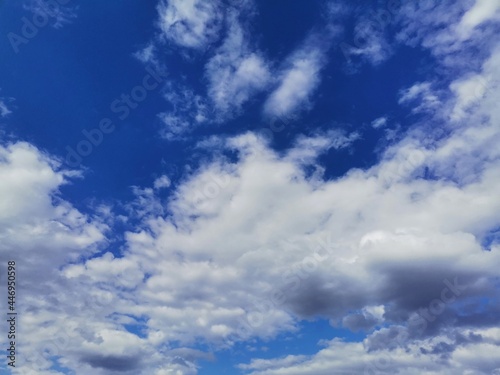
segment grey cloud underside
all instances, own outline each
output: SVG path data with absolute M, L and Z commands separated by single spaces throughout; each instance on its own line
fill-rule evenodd
M 101 368 L 106 370 L 115 371 L 119 372 L 132 371 L 142 366 L 141 358 L 137 356 L 111 356 L 91 355 L 81 357 L 81 362 L 87 363 L 94 368 Z

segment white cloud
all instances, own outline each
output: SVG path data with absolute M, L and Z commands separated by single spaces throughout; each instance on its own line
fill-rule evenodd
M 381 117 L 379 118 L 378 118 L 373 121 L 372 120 L 371 126 L 376 129 L 386 126 L 387 122 L 387 117 Z
M 238 13 L 242 11 L 231 10 L 227 18 L 227 34 L 222 45 L 208 62 L 205 67 L 205 72 L 208 82 L 208 95 L 217 110 L 223 118 L 239 112 L 244 104 L 269 84 L 271 77 L 268 64 L 261 53 L 251 48 L 247 39 L 249 33 L 238 20 Z
M 5 117 L 11 113 L 12 113 L 10 109 L 7 106 L 4 100 L 4 98 L 0 98 L 0 117 Z
M 408 88 L 401 91 L 399 101 L 400 104 L 407 104 L 416 103 L 416 106 L 411 110 L 414 112 L 425 112 L 434 111 L 438 108 L 442 106 L 441 102 L 435 90 L 433 90 L 431 82 L 418 82 Z
M 171 184 L 171 182 L 167 175 L 162 175 L 162 176 L 155 179 L 154 184 L 153 183 L 155 189 L 160 189 L 169 187 Z
M 440 284 L 444 287 L 445 275 L 458 275 L 458 266 L 466 273 L 491 256 L 498 257 L 500 249 L 497 242 L 487 249 L 481 247 L 482 236 L 498 226 L 499 220 L 484 208 L 494 200 L 496 206 L 500 203 L 493 195 L 495 180 L 499 177 L 500 155 L 498 149 L 500 112 L 498 107 L 500 71 L 498 61 L 500 54 L 497 48 L 482 66 L 479 72 L 473 70 L 452 82 L 450 88 L 451 98 L 443 102 L 435 96 L 429 83 L 418 83 L 403 92 L 401 102 L 417 102 L 416 108 L 427 109 L 440 107 L 434 118 L 441 123 L 444 118 L 461 119 L 461 126 L 444 124 L 447 134 L 440 140 L 435 140 L 430 148 L 420 146 L 422 133 L 416 130 L 394 147 L 387 150 L 381 164 L 365 172 L 350 173 L 345 181 L 373 173 L 383 180 L 388 170 L 393 177 L 386 180 L 386 187 L 392 190 L 390 201 L 398 196 L 396 185 L 403 189 L 420 186 L 427 192 L 410 193 L 413 217 L 432 221 L 437 231 L 425 234 L 419 230 L 428 227 L 424 222 L 409 224 L 404 218 L 394 232 L 375 230 L 362 236 L 359 245 L 367 251 L 363 255 L 351 248 L 349 269 L 359 276 L 363 271 L 355 271 L 356 264 L 364 263 L 372 270 L 390 270 L 386 263 L 399 262 L 400 274 L 391 281 L 402 284 L 397 303 L 414 305 L 414 313 L 402 317 L 387 304 L 367 307 L 370 302 L 380 302 L 367 297 L 358 312 L 343 317 L 343 323 L 354 329 L 370 329 L 382 320 L 402 318 L 401 324 L 375 330 L 362 342 L 344 342 L 338 339 L 331 340 L 326 348 L 311 356 L 289 356 L 284 364 L 283 358 L 267 359 L 255 359 L 239 367 L 252 371 L 251 375 L 317 375 L 341 372 L 349 373 L 462 374 L 500 374 L 500 359 L 499 331 L 496 320 L 487 322 L 478 309 L 472 308 L 474 313 L 464 310 L 457 311 L 449 304 L 435 311 L 446 289 L 434 288 Z M 498 287 L 491 277 L 492 273 L 483 268 L 489 276 L 478 274 L 476 281 L 464 286 L 466 308 L 474 306 L 472 295 L 484 287 L 490 290 L 493 300 L 498 298 Z M 421 288 L 414 288 L 422 273 L 410 271 L 413 262 L 429 272 L 436 267 L 442 270 L 433 276 L 426 274 L 434 281 Z M 365 207 L 382 198 L 376 194 L 372 195 L 366 184 L 362 191 L 372 196 L 359 206 Z M 429 180 L 415 178 L 425 165 L 434 177 Z M 390 217 L 393 204 L 387 199 L 379 208 Z M 383 274 L 370 276 L 373 283 L 368 289 L 373 293 Z M 379 217 L 374 222 L 378 228 L 387 227 L 388 221 Z M 453 254 L 454 260 L 442 268 L 446 254 Z M 463 206 L 470 198 L 482 203 L 477 206 Z M 435 289 L 418 303 L 418 293 Z M 417 208 L 423 202 L 422 198 L 430 203 L 424 212 Z M 463 200 L 455 201 L 462 194 L 475 196 Z M 420 323 L 418 331 L 412 324 L 413 317 Z M 362 208 L 363 223 L 369 220 Z M 325 294 L 332 298 L 336 291 L 325 289 L 331 293 Z M 428 308 L 427 314 L 415 307 Z M 336 298 L 336 305 L 342 305 L 342 299 Z M 426 267 L 421 262 L 432 259 Z M 494 306 L 492 314 L 499 313 Z M 435 313 L 424 319 L 434 309 Z M 373 313 L 379 317 L 372 320 Z M 437 203 L 443 198 L 447 202 Z
M 344 52 L 349 59 L 349 55 L 358 55 L 369 61 L 372 65 L 377 65 L 388 59 L 393 52 L 393 47 L 389 44 L 387 35 L 384 29 L 387 25 L 383 24 L 378 24 L 371 19 L 375 13 L 373 13 L 368 16 L 361 16 L 354 29 L 354 46 L 344 45 Z M 390 14 L 388 18 L 393 18 Z
M 469 38 L 474 29 L 478 26 L 487 21 L 495 19 L 500 19 L 500 4 L 498 1 L 484 0 L 476 0 L 474 5 L 463 15 L 456 29 L 460 39 L 465 39 Z
M 320 73 L 325 61 L 323 46 L 312 37 L 307 39 L 304 45 L 290 56 L 286 61 L 279 75 L 279 83 L 277 87 L 269 96 L 264 106 L 264 112 L 266 116 L 274 117 L 279 116 L 287 116 L 300 109 L 306 107 L 310 104 L 309 100 L 321 81 L 320 77 Z
M 437 57 L 439 63 L 449 68 L 459 69 L 463 72 L 480 68 L 476 64 L 481 62 L 483 58 L 478 58 L 478 51 L 488 51 L 496 42 L 497 31 L 495 26 L 489 27 L 481 27 L 487 25 L 489 21 L 495 21 L 499 19 L 499 7 L 496 1 L 480 0 L 470 1 L 464 0 L 458 1 L 444 0 L 439 2 L 428 1 L 424 2 L 407 2 L 403 4 L 397 17 L 400 30 L 396 39 L 413 47 L 420 45 L 428 50 L 432 54 Z
M 92 255 L 97 252 L 104 243 L 104 233 L 108 229 L 100 220 L 94 219 L 76 210 L 71 204 L 60 197 L 59 188 L 77 175 L 73 172 L 61 170 L 59 161 L 45 154 L 28 143 L 19 142 L 0 146 L 0 234 L 0 262 L 6 265 L 8 260 L 16 260 L 18 296 L 23 296 L 17 300 L 18 318 L 18 335 L 27 339 L 18 341 L 18 350 L 25 354 L 19 357 L 18 369 L 13 373 L 34 374 L 44 373 L 52 374 L 56 373 L 48 370 L 47 363 L 40 356 L 37 367 L 25 366 L 26 361 L 33 360 L 43 352 L 42 345 L 52 338 L 52 334 L 64 326 L 61 311 L 71 315 L 72 311 L 77 307 L 72 296 L 75 289 L 64 290 L 65 286 L 59 274 L 60 267 Z M 6 284 L 6 274 L 2 273 L 2 283 Z M 0 339 L 5 347 L 5 336 Z M 1 297 L 6 300 L 6 296 L 2 290 Z M 74 321 L 66 321 L 70 327 Z
M 346 343 L 336 339 L 329 342 L 327 347 L 313 356 L 288 356 L 286 360 L 281 358 L 254 360 L 249 364 L 240 366 L 248 370 L 252 370 L 251 375 L 328 375 L 334 373 L 344 373 L 369 374 L 376 373 L 385 374 L 402 373 L 412 375 L 428 374 L 451 375 L 459 373 L 464 374 L 493 374 L 500 369 L 500 347 L 496 344 L 498 337 L 498 330 L 479 330 L 476 337 L 474 332 L 464 330 L 456 333 L 456 337 L 443 335 L 429 339 L 417 340 L 406 348 L 400 348 L 393 350 L 384 350 L 368 351 L 364 343 Z M 461 337 L 464 342 L 457 344 L 457 337 Z M 457 347 L 454 352 L 447 352 Z M 481 341 L 474 342 L 475 338 Z
M 159 24 L 166 38 L 183 47 L 201 49 L 206 47 L 217 39 L 223 17 L 223 13 L 222 4 L 218 0 L 209 2 L 197 0 L 162 0 L 158 7 L 160 17 Z
M 316 161 L 316 160 L 320 154 L 331 149 L 339 150 L 350 146 L 360 137 L 359 133 L 352 133 L 347 135 L 342 131 L 335 129 L 322 133 L 318 133 L 310 137 L 299 136 L 294 147 L 287 154 L 287 159 L 299 164 L 308 164 Z
M 147 46 L 140 50 L 134 53 L 134 56 L 140 61 L 146 64 L 151 62 L 157 64 L 156 51 L 156 47 L 153 43 L 149 43 Z
M 497 76 L 494 66 L 500 63 L 500 55 L 497 50 L 493 53 L 491 58 L 481 67 L 482 72 L 469 74 L 460 79 L 453 81 L 450 86 L 450 89 L 456 97 L 456 99 L 451 116 L 452 120 L 459 120 L 467 117 L 467 111 L 481 103 L 481 102 L 489 91 L 497 87 L 500 83 L 500 77 Z

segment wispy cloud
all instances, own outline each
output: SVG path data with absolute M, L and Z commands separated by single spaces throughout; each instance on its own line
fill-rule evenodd
M 181 83 L 168 82 L 164 90 L 164 96 L 170 106 L 170 110 L 159 114 L 160 119 L 164 125 L 160 132 L 161 136 L 169 140 L 176 140 L 183 139 L 191 132 L 210 119 L 212 112 L 208 104 L 205 99 Z
M 0 98 L 0 117 L 5 117 L 11 113 L 12 113 L 10 109 L 8 107 L 6 103 L 4 98 Z
M 249 31 L 238 20 L 240 11 L 232 10 L 229 14 L 227 20 L 227 33 L 222 45 L 209 60 L 205 67 L 205 72 L 208 82 L 208 95 L 218 112 L 224 117 L 229 116 L 233 113 L 238 113 L 246 102 L 257 93 L 267 87 L 271 79 L 269 64 L 261 52 L 251 47 L 249 39 Z
M 221 2 L 217 0 L 208 2 L 199 0 L 162 0 L 158 7 L 160 17 L 159 21 L 160 27 L 166 38 L 176 44 L 183 47 L 198 49 L 204 48 L 218 38 L 219 33 L 223 19 L 223 10 Z
M 437 93 L 433 90 L 431 82 L 418 82 L 408 88 L 402 90 L 400 94 L 399 103 L 402 104 L 412 104 L 416 106 L 411 110 L 416 113 L 418 112 L 433 111 L 440 107 L 442 105 Z
M 306 40 L 302 46 L 291 54 L 286 60 L 278 76 L 278 85 L 268 98 L 264 106 L 264 112 L 266 116 L 287 116 L 301 109 L 306 108 L 311 104 L 310 99 L 316 89 L 321 82 L 320 73 L 325 61 L 325 45 L 315 36 L 311 36 Z
M 78 6 L 69 4 L 71 5 L 60 5 L 69 3 L 69 1 L 65 1 L 63 2 L 59 1 L 31 0 L 31 2 L 25 7 L 32 12 L 43 19 L 48 19 L 51 21 L 53 28 L 62 28 L 66 24 L 71 23 L 77 16 Z
M 381 117 L 372 121 L 371 126 L 376 129 L 386 126 L 387 122 L 387 117 Z

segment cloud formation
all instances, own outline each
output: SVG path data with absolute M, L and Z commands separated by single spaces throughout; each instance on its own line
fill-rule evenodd
M 361 342 L 327 338 L 317 352 L 263 359 L 255 358 L 238 366 L 252 375 L 357 373 L 454 374 L 500 374 L 499 285 L 500 242 L 493 235 L 499 229 L 500 124 L 500 48 L 489 41 L 481 52 L 482 60 L 465 71 L 457 56 L 468 56 L 478 33 L 489 34 L 480 27 L 496 18 L 489 4 L 478 0 L 469 8 L 463 5 L 449 13 L 438 3 L 405 4 L 397 21 L 407 34 L 399 34 L 400 42 L 427 47 L 440 64 L 458 69 L 445 85 L 430 78 L 401 88 L 399 101 L 409 112 L 426 116 L 408 124 L 406 133 L 382 152 L 377 162 L 333 178 L 325 177 L 321 156 L 328 152 L 335 158 L 362 138 L 361 130 L 349 133 L 335 128 L 296 136 L 290 146 L 277 150 L 253 131 L 209 138 L 197 145 L 215 153 L 174 183 L 165 175 L 156 176 L 149 186 L 133 186 L 134 201 L 123 203 L 129 225 L 121 234 L 124 242 L 118 250 L 112 248 L 108 220 L 113 212 L 103 209 L 84 215 L 59 193 L 62 186 L 82 178 L 82 172 L 63 170 L 58 159 L 23 141 L 0 145 L 0 262 L 18 256 L 23 301 L 19 303 L 23 355 L 16 373 L 56 375 L 58 367 L 84 374 L 197 374 L 200 360 L 213 360 L 215 352 L 255 338 L 272 339 L 282 332 L 296 332 L 304 319 L 327 319 L 331 325 L 367 334 Z M 165 90 L 173 110 L 160 115 L 167 125 L 164 136 L 169 139 L 183 135 L 192 124 L 206 122 L 210 102 L 218 115 L 231 117 L 261 92 L 269 91 L 263 114 L 270 116 L 288 115 L 310 107 L 325 65 L 325 46 L 310 37 L 280 65 L 273 87 L 273 66 L 251 42 L 246 28 L 234 8 L 222 18 L 216 14 L 217 3 L 169 1 L 158 5 L 164 37 L 181 47 L 198 50 L 221 38 L 207 62 L 203 63 L 208 93 L 206 98 L 189 88 Z M 371 123 L 376 128 L 386 125 L 386 116 Z M 442 29 L 432 41 L 429 30 Z

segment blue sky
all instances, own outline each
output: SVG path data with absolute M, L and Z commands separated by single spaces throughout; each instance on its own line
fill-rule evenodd
M 18 338 L 16 368 L 0 363 L 0 372 L 16 374 L 293 375 L 354 374 L 500 374 L 499 286 L 500 166 L 500 69 L 500 4 L 497 0 L 417 1 L 153 0 L 149 1 L 3 0 L 0 6 L 0 260 L 3 268 L 13 258 L 17 265 Z

